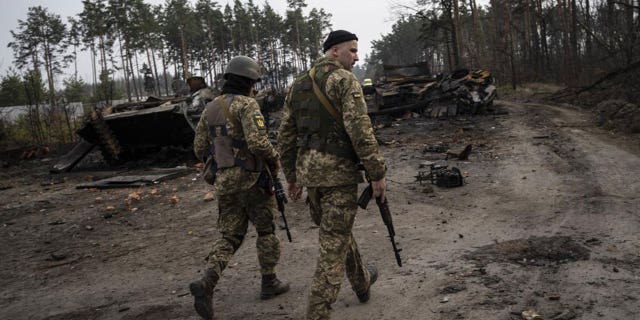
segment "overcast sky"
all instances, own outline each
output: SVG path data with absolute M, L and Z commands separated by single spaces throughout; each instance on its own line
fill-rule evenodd
M 399 4 L 411 5 L 416 2 L 412 0 L 307 0 L 307 10 L 311 8 L 322 8 L 327 12 L 332 14 L 332 29 L 343 29 L 356 33 L 359 38 L 360 59 L 363 60 L 366 54 L 370 52 L 371 41 L 378 39 L 384 34 L 390 33 L 395 17 L 392 10 Z M 50 12 L 60 15 L 66 23 L 66 17 L 78 15 L 82 10 L 81 0 L 0 0 L 0 75 L 6 74 L 7 69 L 13 65 L 13 52 L 6 44 L 13 40 L 9 30 L 17 31 L 18 19 L 26 20 L 28 8 L 34 6 L 44 6 Z M 90 57 L 86 54 L 78 58 L 79 73 L 86 81 L 90 81 Z M 286 9 L 286 0 L 269 0 L 269 4 L 283 16 Z M 159 4 L 165 3 L 165 0 L 144 0 L 148 3 Z M 233 0 L 217 0 L 223 6 L 229 1 L 232 5 Z M 265 0 L 253 0 L 257 5 L 262 6 Z M 73 70 L 69 69 L 64 77 L 72 74 Z

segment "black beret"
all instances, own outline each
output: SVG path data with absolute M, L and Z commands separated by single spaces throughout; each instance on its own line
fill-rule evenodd
M 353 40 L 358 40 L 356 35 L 345 30 L 337 30 L 329 33 L 327 38 L 323 44 L 323 52 L 325 52 L 335 45 L 345 42 Z

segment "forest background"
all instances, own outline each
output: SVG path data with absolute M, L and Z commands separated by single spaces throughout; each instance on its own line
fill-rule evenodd
M 170 84 L 177 79 L 185 79 L 190 75 L 203 75 L 212 86 L 218 86 L 227 63 L 234 55 L 248 55 L 258 59 L 265 70 L 260 88 L 283 92 L 293 77 L 308 68 L 321 54 L 322 42 L 331 29 L 331 12 L 309 7 L 305 0 L 288 0 L 285 15 L 278 14 L 267 2 L 260 6 L 251 1 L 235 1 L 224 6 L 212 0 L 168 0 L 162 5 L 152 5 L 140 0 L 82 0 L 83 10 L 76 16 L 64 19 L 50 9 L 40 6 L 30 7 L 26 17 L 19 18 L 18 28 L 10 31 L 13 39 L 8 45 L 14 53 L 13 67 L 0 77 L 0 150 L 29 145 L 62 145 L 75 141 L 74 131 L 83 119 L 75 117 L 79 102 L 82 109 L 108 104 L 117 100 L 138 101 L 150 95 L 161 96 L 174 95 Z M 385 65 L 424 64 L 432 74 L 445 73 L 461 68 L 479 68 L 490 70 L 504 91 L 525 83 L 540 82 L 570 87 L 585 87 L 608 75 L 638 67 L 640 46 L 640 0 L 520 0 L 516 1 L 492 0 L 483 6 L 474 0 L 417 0 L 413 6 L 396 5 L 394 12 L 397 17 L 391 31 L 372 43 L 371 53 L 353 70 L 357 77 L 378 79 Z M 88 51 L 92 58 L 91 79 L 78 77 L 77 62 L 80 51 Z M 8 106 L 26 106 L 28 112 L 10 121 L 1 115 Z M 56 81 L 64 68 L 74 68 L 73 76 Z

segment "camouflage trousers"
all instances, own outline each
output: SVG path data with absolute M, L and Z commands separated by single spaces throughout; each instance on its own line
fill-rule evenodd
M 352 234 L 352 229 L 357 211 L 357 184 L 347 186 L 307 188 L 311 216 L 315 224 L 320 227 L 319 232 L 320 256 L 318 260 L 310 292 L 307 313 L 307 320 L 330 319 L 330 307 L 336 300 L 345 271 L 352 288 L 356 294 L 365 292 L 369 286 L 369 274 L 361 259 L 356 242 Z
M 276 210 L 275 197 L 261 188 L 255 186 L 246 191 L 224 195 L 220 195 L 218 200 L 219 212 L 217 227 L 222 237 L 215 242 L 208 256 L 208 267 L 214 271 L 215 276 L 212 282 L 216 283 L 232 257 L 242 243 L 247 232 L 249 220 L 254 226 L 258 234 L 256 242 L 257 252 L 260 269 L 262 275 L 274 274 L 276 266 L 280 257 L 280 243 L 275 233 L 274 215 Z

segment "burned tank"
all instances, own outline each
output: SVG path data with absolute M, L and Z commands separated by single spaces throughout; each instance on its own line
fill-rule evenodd
M 81 138 L 77 145 L 68 153 L 62 157 L 58 161 L 51 169 L 53 173 L 69 171 L 74 167 L 90 152 L 97 147 L 107 163 L 114 165 L 151 155 L 164 147 L 172 147 L 190 150 L 195 134 L 195 127 L 204 108 L 205 104 L 213 98 L 213 94 L 210 88 L 204 88 L 186 97 L 179 97 L 161 98 L 149 97 L 146 101 L 125 103 L 101 110 L 93 109 L 87 114 L 84 125 L 75 132 Z
M 496 90 L 493 77 L 489 71 L 478 69 L 473 70 L 465 69 L 460 69 L 448 74 L 441 74 L 434 77 L 427 75 L 423 64 L 404 66 L 385 66 L 385 75 L 374 85 L 362 86 L 369 113 L 371 116 L 411 111 L 418 112 L 432 117 L 451 116 L 459 114 L 474 114 L 483 113 L 490 109 L 496 96 Z

